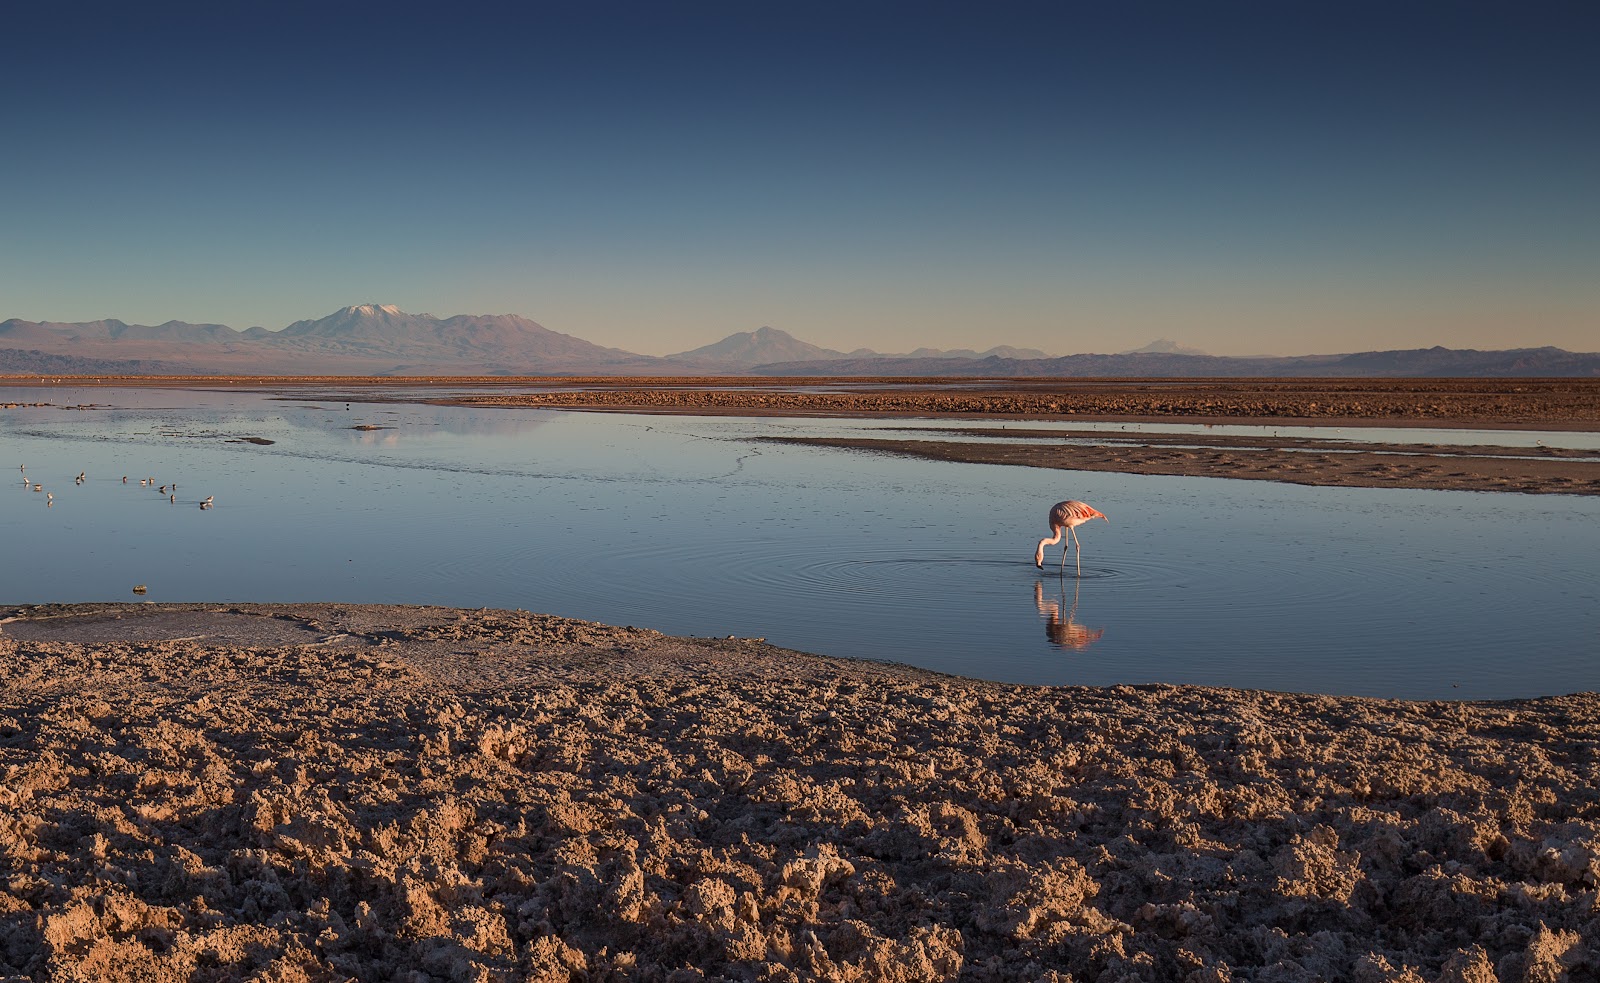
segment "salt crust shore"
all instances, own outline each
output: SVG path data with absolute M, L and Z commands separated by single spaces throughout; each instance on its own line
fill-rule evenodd
M 689 640 L 520 612 L 353 606 L 86 605 L 13 609 L 0 630 L 0 980 L 1177 980 L 1530 981 L 1595 979 L 1600 972 L 1600 699 L 1592 693 L 1511 704 L 1414 703 L 1185 687 L 1047 688 L 1008 686 L 785 651 L 754 640 Z

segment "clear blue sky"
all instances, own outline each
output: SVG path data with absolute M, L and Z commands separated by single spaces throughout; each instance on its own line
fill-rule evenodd
M 16 3 L 0 5 L 5 80 L 0 109 L 0 318 L 212 322 L 273 328 L 365 301 L 431 313 L 517 313 L 594 342 L 660 355 L 768 324 L 835 349 L 1029 345 L 1055 353 L 1126 350 L 1162 336 L 1220 354 L 1329 352 L 1419 346 L 1600 348 L 1600 7 L 1592 3 L 1355 2 L 1011 3 L 585 3 L 448 5 L 208 3 Z

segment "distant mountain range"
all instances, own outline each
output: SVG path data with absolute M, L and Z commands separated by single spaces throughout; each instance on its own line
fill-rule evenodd
M 929 360 L 876 358 L 784 363 L 752 366 L 750 374 L 785 376 L 831 375 L 1038 378 L 1115 378 L 1306 377 L 1343 378 L 1379 377 L 1600 377 L 1600 353 L 1574 353 L 1552 347 L 1495 351 L 1461 350 L 1436 347 L 1428 349 L 1281 357 L 1230 357 L 1156 353 L 1086 354 L 1027 360 L 997 358 Z
M 319 319 L 298 321 L 279 331 L 171 321 L 152 326 L 109 320 L 75 323 L 8 320 L 0 323 L 0 374 L 113 375 L 215 374 L 222 375 L 670 375 L 715 374 L 885 376 L 1092 377 L 1375 376 L 1600 376 L 1600 353 L 1573 353 L 1552 347 L 1489 352 L 1441 348 L 1349 354 L 1243 358 L 1212 356 L 1165 339 L 1115 355 L 1085 354 L 1051 357 L 1037 350 L 999 346 L 983 351 L 921 348 L 906 354 L 881 354 L 864 348 L 847 353 L 811 345 L 773 327 L 737 333 L 713 344 L 661 358 L 596 345 L 516 315 L 458 315 L 445 318 L 405 312 L 391 305 L 366 304 L 347 307 Z
M 31 322 L 14 319 L 0 322 L 0 372 L 30 372 L 17 353 L 24 351 L 83 359 L 85 374 L 120 372 L 94 364 L 135 360 L 162 364 L 154 373 L 180 372 L 250 375 L 274 374 L 387 375 L 420 374 L 461 375 L 515 375 L 578 370 L 623 373 L 649 371 L 658 359 L 600 346 L 556 332 L 516 315 L 462 315 L 441 319 L 428 314 L 409 314 L 387 304 L 346 307 L 324 318 L 298 321 L 277 332 L 254 326 L 241 332 L 226 326 L 171 321 L 155 326 L 131 325 L 116 319 L 83 323 Z
M 999 346 L 980 353 L 969 349 L 949 350 L 922 348 L 906 355 L 883 355 L 865 348 L 848 353 L 822 348 L 799 340 L 783 331 L 769 327 L 763 327 L 753 332 L 739 332 L 713 344 L 667 357 L 667 360 L 721 365 L 745 369 L 760 364 L 809 361 L 826 361 L 871 358 L 930 359 L 973 359 L 993 357 L 1019 359 L 1045 358 L 1046 354 L 1039 350 Z

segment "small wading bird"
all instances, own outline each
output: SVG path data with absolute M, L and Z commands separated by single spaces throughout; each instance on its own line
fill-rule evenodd
M 1062 541 L 1064 530 L 1077 548 L 1077 575 L 1081 578 L 1081 546 L 1073 528 L 1097 517 L 1109 522 L 1107 516 L 1085 503 L 1074 499 L 1058 503 L 1049 511 L 1048 522 L 1053 536 L 1042 539 L 1038 545 L 1035 558 L 1036 566 L 1042 569 L 1045 547 Z M 1063 543 L 1062 571 L 1064 571 L 1066 547 Z

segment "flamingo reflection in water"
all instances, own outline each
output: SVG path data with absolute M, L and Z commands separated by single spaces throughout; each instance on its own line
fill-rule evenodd
M 1078 582 L 1074 580 L 1074 594 L 1070 608 L 1066 603 L 1064 582 L 1059 599 L 1046 599 L 1041 582 L 1035 582 L 1035 600 L 1039 615 L 1046 620 L 1045 633 L 1050 642 L 1059 647 L 1079 651 L 1083 651 L 1098 641 L 1104 635 L 1104 629 L 1092 629 L 1078 623 L 1074 620 L 1078 605 Z M 1063 608 L 1068 608 L 1064 619 L 1061 612 Z

